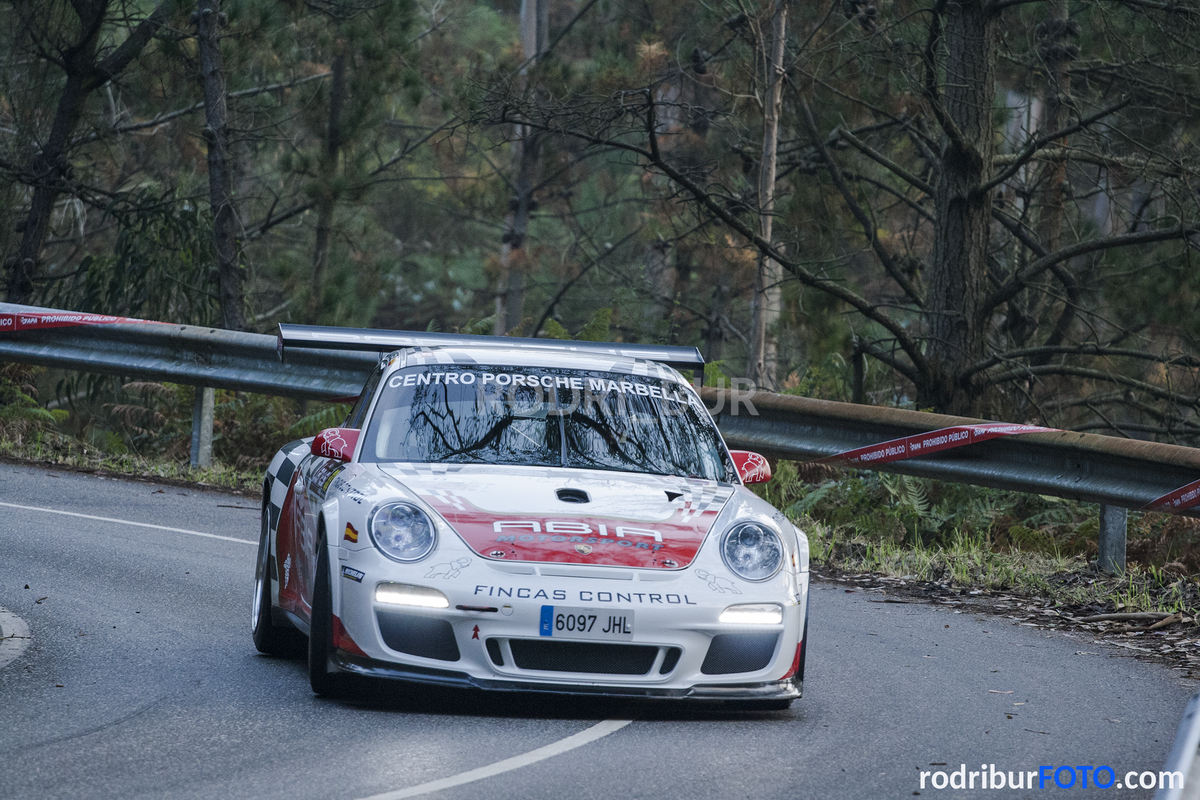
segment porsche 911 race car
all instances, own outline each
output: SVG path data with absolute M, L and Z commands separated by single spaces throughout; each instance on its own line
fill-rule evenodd
M 282 653 L 300 633 L 307 635 L 309 681 L 318 694 L 335 692 L 347 673 L 431 684 L 489 689 L 728 701 L 760 708 L 782 708 L 801 695 L 807 622 L 808 544 L 804 534 L 743 484 L 770 480 L 770 465 L 758 454 L 728 450 L 703 403 L 677 368 L 703 364 L 696 349 L 322 328 L 281 325 L 280 346 L 385 351 L 342 426 L 285 445 L 271 461 L 263 487 L 263 517 L 253 602 L 253 641 L 263 653 Z

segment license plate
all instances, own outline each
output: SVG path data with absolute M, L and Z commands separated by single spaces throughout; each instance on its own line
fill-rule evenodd
M 599 611 L 593 608 L 585 608 L 542 605 L 539 634 L 545 637 L 580 639 L 623 640 L 632 640 L 634 629 L 634 612 L 625 610 L 617 611 Z

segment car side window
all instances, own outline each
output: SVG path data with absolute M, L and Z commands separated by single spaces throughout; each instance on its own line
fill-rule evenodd
M 342 427 L 361 429 L 368 407 L 381 379 L 384 369 L 384 365 L 380 364 L 368 379 L 359 397 Z

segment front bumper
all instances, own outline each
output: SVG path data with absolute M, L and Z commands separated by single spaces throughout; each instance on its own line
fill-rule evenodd
M 797 673 L 808 592 L 808 575 L 784 572 L 766 584 L 731 584 L 698 577 L 691 568 L 670 573 L 598 568 L 563 569 L 561 565 L 528 565 L 504 564 L 505 570 L 468 555 L 442 554 L 437 564 L 397 565 L 368 550 L 339 550 L 335 612 L 359 653 L 338 649 L 333 665 L 349 673 L 430 684 L 495 690 L 623 697 L 704 700 L 783 700 L 801 697 L 803 673 Z M 634 635 L 623 641 L 565 639 L 538 633 L 544 605 L 595 610 L 599 615 L 633 613 Z M 389 581 L 435 588 L 449 599 L 449 608 L 435 610 L 377 603 L 374 588 Z M 719 614 L 730 605 L 771 602 L 784 607 L 783 621 L 775 625 L 731 625 L 718 622 Z M 350 566 L 360 580 L 344 579 L 339 566 Z

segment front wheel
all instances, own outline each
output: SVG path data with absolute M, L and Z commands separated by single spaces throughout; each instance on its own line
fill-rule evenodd
M 310 684 L 314 692 L 319 695 L 335 695 L 342 687 L 345 677 L 335 672 L 330 672 L 330 663 L 333 652 L 332 597 L 329 558 L 325 540 L 323 535 L 319 541 L 313 593 L 312 612 L 308 645 L 308 669 Z
M 270 538 L 266 513 L 264 509 L 256 569 L 252 610 L 252 633 L 255 646 L 261 653 L 272 656 L 290 656 L 300 653 L 301 634 L 293 628 L 275 625 L 272 617 L 270 559 Z

